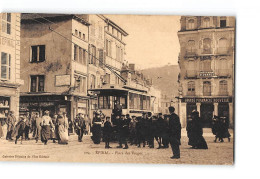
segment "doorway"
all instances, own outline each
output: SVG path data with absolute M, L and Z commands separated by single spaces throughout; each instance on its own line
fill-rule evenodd
M 200 114 L 201 118 L 203 127 L 207 128 L 210 127 L 211 127 L 212 119 L 213 117 L 214 107 L 213 103 L 202 103 L 201 106 L 200 111 L 201 109 Z

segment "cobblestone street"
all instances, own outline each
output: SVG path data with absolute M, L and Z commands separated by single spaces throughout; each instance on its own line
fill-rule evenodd
M 115 148 L 118 144 L 114 142 L 111 145 L 112 149 L 105 149 L 103 142 L 97 145 L 92 142 L 90 136 L 83 136 L 83 143 L 78 143 L 76 135 L 71 135 L 70 140 L 68 145 L 60 145 L 51 141 L 49 141 L 48 145 L 44 145 L 41 142 L 35 143 L 35 140 L 23 141 L 23 144 L 20 144 L 20 140 L 16 146 L 13 141 L 7 141 L 3 138 L 0 139 L 0 150 L 1 160 L 8 161 L 54 161 L 65 162 L 67 161 L 84 162 L 119 163 L 144 163 L 187 164 L 214 164 L 212 165 L 221 164 L 233 164 L 233 131 L 231 131 L 231 142 L 228 142 L 226 138 L 224 143 L 213 143 L 214 138 L 209 129 L 204 129 L 204 136 L 208 144 L 209 150 L 197 150 L 191 149 L 187 144 L 188 139 L 184 129 L 182 132 L 181 159 L 175 160 L 169 159 L 172 155 L 171 148 L 165 149 L 155 149 L 159 146 L 156 144 L 154 149 L 151 149 L 146 146 L 145 148 L 139 148 L 129 145 L 129 150 Z

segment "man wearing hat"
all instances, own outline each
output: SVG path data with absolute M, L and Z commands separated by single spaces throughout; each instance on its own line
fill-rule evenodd
M 7 131 L 6 140 L 13 140 L 12 137 L 12 136 L 14 129 L 16 121 L 16 119 L 14 115 L 14 112 L 12 111 L 10 111 L 7 119 Z
M 119 146 L 116 148 L 122 148 L 122 144 L 123 144 L 126 146 L 122 149 L 128 149 L 128 146 L 126 138 L 127 138 L 128 127 L 127 122 L 125 116 L 126 115 L 121 115 L 121 117 L 118 122 L 118 126 L 119 140 Z
M 175 108 L 171 106 L 169 108 L 170 115 L 169 116 L 169 139 L 173 154 L 174 155 L 170 158 L 173 159 L 179 159 L 180 157 L 180 152 L 179 145 L 181 145 L 180 138 L 181 140 L 181 127 L 180 120 L 178 115 L 173 112 L 175 112 Z

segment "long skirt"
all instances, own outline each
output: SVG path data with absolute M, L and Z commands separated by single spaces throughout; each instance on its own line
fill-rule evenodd
M 68 136 L 68 129 L 63 126 L 65 125 L 59 125 L 58 130 L 59 137 L 60 141 L 59 139 L 59 144 L 68 144 L 69 137 Z
M 97 124 L 94 124 L 92 128 L 92 132 L 93 134 L 92 139 L 94 143 L 95 144 L 99 144 L 101 139 L 101 125 Z
M 1 123 L 0 124 L 0 138 L 4 136 L 4 135 Z
M 42 126 L 41 131 L 41 141 L 44 142 L 46 142 L 49 138 L 50 140 L 50 126 Z

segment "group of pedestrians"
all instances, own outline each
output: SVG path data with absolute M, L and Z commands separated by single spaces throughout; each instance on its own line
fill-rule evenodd
M 228 130 L 229 128 L 229 119 L 226 117 L 220 117 L 215 115 L 213 118 L 212 123 L 212 132 L 215 136 L 215 138 L 214 142 L 217 142 L 217 140 L 221 142 L 224 142 L 223 138 L 228 138 L 229 143 L 230 142 L 230 138 L 231 136 Z
M 102 112 L 96 112 L 93 119 L 92 132 L 92 139 L 95 144 L 99 144 L 103 140 L 105 143 L 105 148 L 111 148 L 110 141 L 115 141 L 115 139 L 118 143 L 117 148 L 129 149 L 128 144 L 132 145 L 136 145 L 138 147 L 145 147 L 154 148 L 154 141 L 156 140 L 158 144 L 158 149 L 171 147 L 173 152 L 172 159 L 180 158 L 180 152 L 179 148 L 181 136 L 181 127 L 180 120 L 177 114 L 174 113 L 175 110 L 174 107 L 169 107 L 170 114 L 163 117 L 161 113 L 157 116 L 157 115 L 152 116 L 152 112 L 144 113 L 140 117 L 132 116 L 131 118 L 129 114 L 112 113 L 112 117 L 103 115 Z

